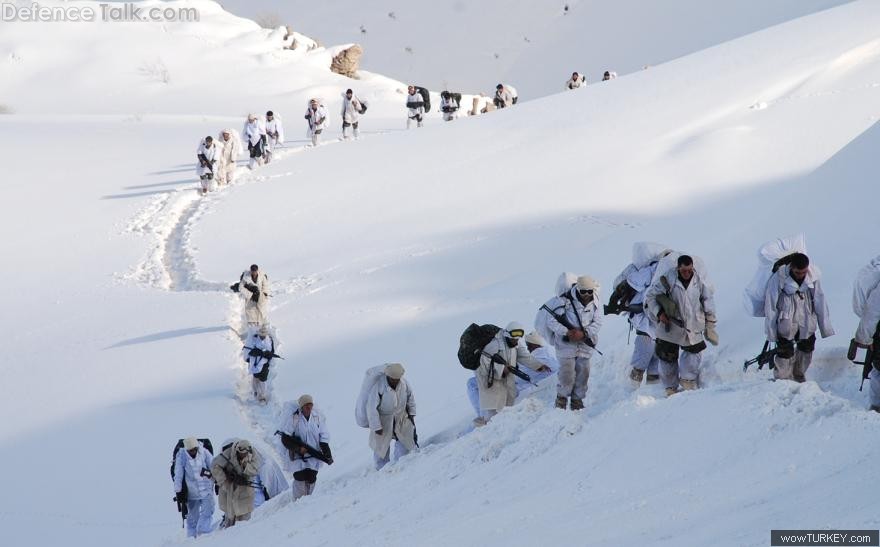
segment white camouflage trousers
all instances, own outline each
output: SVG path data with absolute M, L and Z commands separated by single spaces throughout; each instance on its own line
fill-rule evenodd
M 187 500 L 186 504 L 188 513 L 186 518 L 187 534 L 188 537 L 195 537 L 205 534 L 210 533 L 212 529 L 212 521 L 215 505 L 213 495 L 203 499 L 195 499 Z
M 660 361 L 654 350 L 654 342 L 649 335 L 637 335 L 634 342 L 634 348 L 631 363 L 632 368 L 643 371 L 647 371 L 648 374 L 653 375 L 658 374 L 659 363 Z
M 870 377 L 869 391 L 870 397 L 870 406 L 880 406 L 880 372 L 876 368 L 871 370 Z
M 805 374 L 811 363 L 812 357 L 812 352 L 806 352 L 796 349 L 793 356 L 789 358 L 780 358 L 778 355 L 774 357 L 774 378 L 779 380 L 784 379 L 791 380 L 804 381 Z
M 377 470 L 381 469 L 391 461 L 392 450 L 389 450 L 384 457 L 380 457 L 374 451 L 373 454 L 374 462 Z M 402 457 L 409 453 L 409 451 L 400 441 L 393 441 L 394 446 L 393 451 L 394 460 L 397 461 Z
M 701 362 L 702 358 L 700 353 L 692 353 L 680 350 L 678 362 L 674 363 L 665 361 L 658 358 L 660 378 L 665 388 L 678 388 L 680 379 L 698 381 Z
M 294 480 L 292 489 L 293 499 L 295 500 L 300 498 L 304 496 L 311 495 L 314 491 L 316 483 L 310 483 L 303 481 Z
M 256 399 L 260 402 L 264 402 L 268 400 L 269 395 L 268 390 L 268 382 L 264 382 L 260 380 L 254 376 L 252 376 L 252 390 Z
M 583 400 L 586 395 L 590 370 L 590 359 L 585 357 L 560 357 L 559 360 L 560 367 L 558 373 L 557 394 L 559 397 L 572 398 Z

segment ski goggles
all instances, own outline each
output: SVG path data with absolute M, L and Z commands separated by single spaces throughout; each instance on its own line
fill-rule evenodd
M 594 290 L 592 289 L 578 289 L 578 294 L 582 295 L 592 295 L 594 294 Z
M 507 332 L 512 338 L 519 338 L 523 337 L 525 333 L 523 329 L 515 329 Z

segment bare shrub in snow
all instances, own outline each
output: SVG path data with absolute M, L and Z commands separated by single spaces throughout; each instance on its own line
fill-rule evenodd
M 166 84 L 170 83 L 170 72 L 160 57 L 157 60 L 153 62 L 145 61 L 138 67 L 138 73 L 139 73 L 150 81 Z

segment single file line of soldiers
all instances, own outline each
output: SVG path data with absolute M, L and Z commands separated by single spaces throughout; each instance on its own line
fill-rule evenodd
M 635 335 L 629 377 L 634 385 L 661 383 L 667 396 L 699 388 L 703 352 L 709 344 L 718 345 L 713 287 L 702 259 L 653 243 L 635 242 L 632 260 L 615 279 L 608 303 L 600 310 L 600 282 L 589 276 L 563 273 L 556 284 L 555 295 L 538 309 L 533 332 L 514 320 L 503 328 L 472 324 L 461 336 L 458 360 L 475 374 L 468 382 L 468 395 L 476 413 L 475 426 L 482 426 L 542 381 L 556 373 L 556 408 L 577 411 L 584 409 L 592 358 L 598 351 L 599 337 L 604 315 L 625 315 Z M 825 338 L 834 334 L 818 268 L 810 260 L 800 239 L 790 238 L 768 242 L 759 250 L 764 259 L 747 293 L 752 315 L 764 318 L 766 345 L 756 361 L 772 366 L 774 379 L 805 382 L 818 332 Z M 264 456 L 246 440 L 234 439 L 223 444 L 221 454 L 214 459 L 210 443 L 192 437 L 178 441 L 173 460 L 175 496 L 191 537 L 210 531 L 215 490 L 219 496 L 223 528 L 249 518 L 255 507 L 288 488 L 287 481 L 272 459 Z M 418 449 L 415 398 L 401 363 L 390 363 L 367 369 L 355 409 L 355 422 L 367 430 L 376 470 Z M 292 473 L 294 499 L 313 493 L 320 468 L 333 463 L 326 420 L 309 394 L 285 404 L 275 438 L 285 471 Z M 277 355 L 267 316 L 270 293 L 268 277 L 255 263 L 230 288 L 242 297 L 247 331 L 242 354 L 251 375 L 254 400 L 263 405 L 268 401 L 269 369 Z M 853 361 L 859 348 L 867 349 L 862 379 L 870 379 L 870 409 L 880 411 L 880 309 L 880 255 L 858 273 L 852 307 L 861 320 L 847 355 Z
M 547 376 L 547 368 L 557 373 L 556 408 L 583 410 L 592 358 L 596 352 L 604 314 L 624 314 L 635 334 L 629 377 L 634 385 L 662 383 L 666 396 L 699 388 L 703 353 L 708 344 L 719 345 L 713 288 L 701 259 L 653 243 L 639 242 L 633 246 L 633 259 L 613 282 L 614 289 L 602 311 L 599 307 L 600 284 L 591 277 L 563 273 L 557 285 L 556 296 L 540 307 L 535 320 L 536 331 L 525 335 L 525 327 L 514 321 L 503 329 L 490 325 L 471 325 L 462 336 L 458 358 L 463 366 L 475 372 L 468 384 L 469 398 L 477 414 L 474 424 L 480 427 L 529 388 L 531 377 L 519 369 L 531 369 L 539 380 Z M 757 294 L 748 292 L 754 317 L 764 317 L 766 343 L 760 355 L 751 362 L 769 363 L 775 380 L 805 381 L 814 351 L 817 331 L 823 338 L 835 335 L 818 269 L 810 261 L 802 245 L 774 249 L 775 240 L 761 247 L 763 256 L 773 255 L 773 260 L 759 265 Z M 880 310 L 880 256 L 859 272 L 852 307 L 861 320 L 847 355 L 849 359 L 863 365 L 862 380 L 870 380 L 870 410 L 880 412 Z M 867 350 L 863 361 L 855 361 L 859 348 Z M 545 348 L 548 341 L 555 351 L 555 358 Z M 479 361 L 467 359 L 468 355 L 479 355 Z
M 200 182 L 200 190 L 203 195 L 234 182 L 236 171 L 236 163 L 243 149 L 242 139 L 247 145 L 249 169 L 269 163 L 275 150 L 284 145 L 284 128 L 280 117 L 270 109 L 263 118 L 253 113 L 249 114 L 240 134 L 232 128 L 222 129 L 216 139 L 210 135 L 201 139 L 197 148 L 196 172 Z M 360 117 L 366 113 L 368 105 L 366 101 L 357 97 L 351 88 L 342 93 L 342 105 L 340 113 L 342 121 L 342 140 L 359 139 Z M 473 98 L 473 107 L 467 114 L 475 115 L 512 106 L 518 103 L 518 94 L 515 88 L 508 84 L 499 83 L 491 101 L 482 95 Z M 431 107 L 429 90 L 420 86 L 408 85 L 406 98 L 407 122 L 406 126 L 409 130 L 414 122 L 417 127 L 423 127 L 425 117 Z M 328 112 L 320 98 L 311 98 L 304 115 L 307 125 L 307 135 L 312 147 L 318 146 L 328 122 Z M 445 90 L 441 94 L 440 111 L 445 122 L 457 119 L 462 95 Z M 564 87 L 571 90 L 586 86 L 586 79 L 575 71 Z M 603 81 L 617 78 L 616 72 L 605 71 Z

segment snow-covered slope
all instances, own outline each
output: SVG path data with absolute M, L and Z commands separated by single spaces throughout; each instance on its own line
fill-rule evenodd
M 842 4 L 847 0 L 740 0 L 736 2 L 709 2 L 702 0 L 669 0 L 648 2 L 637 0 L 560 0 L 554 3 L 543 0 L 518 1 L 500 0 L 426 2 L 406 0 L 380 0 L 367 3 L 355 0 L 336 0 L 331 2 L 254 0 L 222 0 L 223 7 L 237 14 L 265 21 L 278 21 L 328 43 L 358 42 L 365 47 L 364 65 L 367 69 L 439 90 L 446 87 L 471 92 L 492 90 L 499 80 L 515 85 L 525 100 L 560 91 L 572 71 L 581 71 L 591 83 L 599 80 L 606 69 L 624 74 L 634 72 L 806 14 Z
M 859 371 L 842 358 L 855 321 L 848 309 L 852 276 L 876 250 L 877 222 L 866 202 L 876 193 L 880 73 L 880 7 L 867 0 L 826 11 L 585 91 L 531 101 L 508 111 L 402 133 L 396 95 L 384 115 L 366 119 L 367 139 L 306 150 L 294 141 L 273 164 L 202 200 L 193 192 L 193 150 L 197 137 L 240 122 L 241 113 L 271 100 L 244 87 L 198 116 L 180 116 L 176 104 L 197 104 L 205 79 L 187 91 L 155 94 L 156 115 L 130 116 L 145 90 L 128 95 L 108 77 L 97 82 L 120 92 L 103 106 L 80 91 L 90 85 L 69 71 L 72 99 L 57 112 L 92 112 L 90 116 L 2 116 L 0 134 L 12 159 L 0 164 L 4 187 L 2 256 L 12 258 L 2 296 L 10 312 L 0 317 L 2 366 L 0 446 L 9 496 L 0 497 L 0 524 L 10 545 L 154 545 L 181 537 L 166 469 L 170 448 L 181 435 L 246 436 L 265 449 L 280 402 L 310 392 L 328 416 L 337 463 L 322 473 L 314 497 L 292 504 L 283 496 L 256 513 L 254 521 L 205 539 L 205 544 L 436 545 L 452 542 L 509 545 L 579 541 L 614 545 L 683 544 L 764 545 L 769 527 L 879 527 L 864 474 L 877 447 L 870 434 L 879 423 L 857 390 Z M 456 338 L 469 322 L 530 321 L 563 269 L 592 274 L 607 286 L 628 260 L 632 241 L 653 239 L 704 257 L 717 288 L 722 344 L 706 353 L 705 390 L 665 400 L 657 388 L 630 393 L 625 378 L 629 351 L 623 319 L 607 318 L 583 417 L 548 408 L 553 386 L 502 414 L 487 428 L 462 436 L 472 418 L 463 387 L 468 375 L 455 361 Z M 806 385 L 765 382 L 766 372 L 741 376 L 741 362 L 762 344 L 760 322 L 742 313 L 739 295 L 753 273 L 755 248 L 768 238 L 802 231 L 823 274 L 838 336 L 821 342 Z M 351 409 L 365 367 L 391 360 L 403 361 L 419 402 L 418 423 L 425 450 L 379 473 L 371 472 L 365 431 L 354 426 Z M 281 343 L 272 406 L 250 405 L 238 351 L 238 302 L 225 288 L 251 262 L 262 264 L 274 282 L 270 316 Z M 41 86 L 1 80 L 24 104 Z M 337 85 L 327 73 L 315 71 L 301 85 Z M 16 34 L 20 51 L 40 47 L 25 34 Z M 77 46 L 68 55 L 89 59 Z
M 770 527 L 877 526 L 875 514 L 857 501 L 844 505 L 811 489 L 832 480 L 845 491 L 858 491 L 873 443 L 866 432 L 878 417 L 864 414 L 865 400 L 856 390 L 858 370 L 842 358 L 855 322 L 848 309 L 851 280 L 860 265 L 876 253 L 876 221 L 853 205 L 873 191 L 880 82 L 877 4 L 863 2 L 810 16 L 585 92 L 531 102 L 511 111 L 412 134 L 390 135 L 354 146 L 329 175 L 323 170 L 340 152 L 329 147 L 268 169 L 272 182 L 233 189 L 230 198 L 207 207 L 190 241 L 198 279 L 223 279 L 231 263 L 259 262 L 281 284 L 270 313 L 294 360 L 279 372 L 275 390 L 292 396 L 309 391 L 331 416 L 339 455 L 316 496 L 253 525 L 215 538 L 220 545 L 255 537 L 272 544 L 292 539 L 333 546 L 356 535 L 365 545 L 434 545 L 449 542 L 508 544 L 563 541 L 574 533 L 598 543 L 763 544 Z M 478 434 L 431 448 L 385 473 L 360 475 L 368 461 L 365 434 L 351 423 L 351 405 L 365 367 L 393 359 L 405 363 L 420 402 L 419 428 L 435 443 L 448 440 L 471 416 L 463 391 L 467 374 L 454 362 L 457 336 L 468 322 L 529 321 L 563 269 L 589 273 L 607 285 L 627 262 L 633 240 L 657 240 L 704 257 L 716 285 L 722 347 L 706 353 L 705 391 L 665 402 L 654 389 L 637 396 L 626 391 L 627 346 L 624 321 L 609 318 L 601 339 L 606 355 L 595 362 L 585 421 L 547 409 L 547 403 L 530 403 Z M 765 239 L 805 230 L 811 254 L 822 268 L 839 336 L 820 343 L 811 385 L 795 386 L 742 378 L 741 363 L 761 345 L 761 322 L 744 316 L 740 295 L 755 266 L 754 251 Z M 250 224 L 264 236 L 258 245 L 230 223 L 237 213 L 261 207 L 262 216 Z M 787 498 L 806 499 L 802 514 L 789 514 L 779 507 Z M 452 161 L 436 162 L 427 150 L 442 150 Z M 819 439 L 821 448 L 800 452 L 809 439 Z M 391 530 L 396 521 L 420 524 Z
M 148 1 L 136 3 L 145 13 L 152 7 L 177 10 L 196 9 L 199 15 L 198 22 L 56 22 L 50 23 L 4 22 L 0 42 L 0 102 L 16 113 L 124 114 L 129 115 L 157 114 L 239 115 L 273 109 L 283 114 L 304 111 L 309 97 L 323 97 L 334 112 L 341 103 L 340 94 L 348 87 L 356 87 L 358 95 L 377 107 L 372 113 L 381 115 L 383 107 L 402 104 L 405 85 L 362 70 L 358 81 L 330 72 L 331 58 L 349 44 L 311 49 L 315 41 L 298 33 L 285 39 L 285 29 L 263 30 L 255 22 L 231 15 L 211 0 L 182 0 L 171 2 Z M 100 15 L 100 2 L 72 2 L 78 8 L 90 7 Z M 66 2 L 51 0 L 39 4 L 47 8 L 69 6 Z M 285 49 L 295 38 L 302 46 L 295 50 Z

